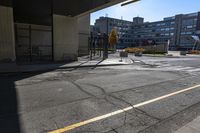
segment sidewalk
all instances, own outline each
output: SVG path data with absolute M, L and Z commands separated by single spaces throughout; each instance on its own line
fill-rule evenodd
M 58 69 L 65 69 L 70 68 L 74 69 L 84 67 L 92 67 L 109 66 L 124 65 L 128 65 L 133 63 L 133 61 L 129 58 L 125 58 L 121 63 L 119 57 L 116 57 L 111 55 L 108 59 L 104 60 L 101 59 L 103 58 L 99 58 L 97 57 L 92 60 L 88 60 L 90 59 L 86 56 L 84 57 L 80 57 L 77 61 L 70 63 L 56 63 L 44 64 L 22 65 L 18 65 L 14 63 L 1 63 L 0 66 L 0 73 L 9 73 L 26 72 L 31 72 L 46 71 Z
M 175 132 L 176 133 L 200 133 L 200 116 L 198 117 L 194 120 L 183 127 Z

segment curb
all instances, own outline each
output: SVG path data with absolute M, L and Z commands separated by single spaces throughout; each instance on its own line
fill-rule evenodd
M 148 57 L 152 57 L 165 58 L 182 58 L 179 56 L 158 56 L 148 55 L 144 55 L 142 56 Z
M 109 64 L 95 65 L 91 65 L 77 66 L 68 66 L 64 67 L 52 68 L 47 69 L 35 70 L 26 71 L 22 71 L 18 70 L 20 71 L 6 72 L 0 72 L 0 75 L 4 75 L 5 73 L 5 75 L 14 74 L 21 74 L 32 73 L 47 72 L 55 70 L 58 70 L 71 69 L 75 70 L 81 68 L 89 68 L 94 67 L 91 69 L 94 69 L 98 67 L 114 66 L 119 66 L 128 65 L 132 65 L 133 63 L 131 64 Z

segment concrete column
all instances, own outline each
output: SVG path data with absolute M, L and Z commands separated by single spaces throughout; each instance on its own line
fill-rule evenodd
M 196 30 L 200 30 L 200 12 L 198 12 L 197 23 L 197 25 Z
M 180 45 L 180 37 L 181 33 L 182 21 L 182 16 L 184 15 L 176 15 L 175 18 L 175 29 L 176 29 L 173 40 L 175 41 L 173 43 L 176 49 L 177 50 Z
M 78 54 L 79 39 L 78 32 L 78 19 L 75 17 L 71 17 L 60 15 L 55 15 L 54 13 L 53 18 L 53 30 L 54 54 L 54 60 L 57 61 L 72 61 L 77 60 Z
M 0 4 L 0 61 L 14 61 L 16 60 L 15 51 L 15 44 L 14 29 L 14 25 L 13 12 L 13 8 L 11 7 L 1 6 Z
M 90 37 L 90 14 L 86 14 L 88 15 L 80 16 L 78 19 L 78 24 L 79 40 L 79 47 L 78 52 L 79 56 L 83 56 L 88 54 L 88 40 L 89 42 L 88 38 Z

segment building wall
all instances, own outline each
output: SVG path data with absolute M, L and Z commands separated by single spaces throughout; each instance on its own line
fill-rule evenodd
M 14 31 L 14 27 L 13 12 L 13 8 L 9 7 L 1 6 L 0 4 L 0 62 L 1 60 L 8 61 L 15 61 L 16 57 L 15 56 L 15 44 Z
M 198 16 L 197 25 L 197 30 L 200 30 L 200 12 L 198 12 Z
M 196 35 L 196 30 L 198 19 L 198 13 L 190 13 L 192 14 L 178 15 L 175 17 L 180 19 L 179 20 L 178 22 L 177 20 L 178 25 L 177 30 L 177 37 L 176 41 L 177 40 L 176 44 L 177 48 L 181 50 L 182 49 L 186 49 L 184 50 L 191 49 L 192 49 L 194 44 L 194 39 L 193 41 L 192 36 Z
M 150 23 L 137 24 L 133 24 L 131 31 L 132 30 L 133 41 L 132 46 L 148 45 L 148 41 L 154 41 L 156 45 L 158 45 L 167 44 L 168 40 L 171 40 L 171 38 L 174 34 L 174 20 L 164 20 L 166 21 L 161 21 Z
M 96 20 L 95 27 L 97 27 L 99 29 L 100 33 L 106 33 L 107 31 L 107 22 L 106 18 L 102 17 L 100 19 Z
M 97 20 L 96 21 L 95 26 L 99 29 L 101 33 L 105 31 L 107 31 L 107 27 L 109 32 L 108 33 L 115 27 L 117 30 L 119 38 L 117 46 L 119 47 L 117 48 L 132 47 L 142 45 L 144 40 L 153 39 L 155 40 L 157 44 L 163 44 L 168 42 L 168 41 L 171 37 L 170 33 L 173 32 L 174 28 L 173 29 L 169 29 L 173 26 L 171 24 L 167 24 L 171 22 L 171 20 L 162 21 L 150 23 L 143 23 L 144 18 L 138 18 L 140 17 L 133 18 L 133 22 L 118 19 L 103 17 L 102 17 Z M 108 19 L 108 24 L 106 23 L 105 19 Z M 166 25 L 161 25 L 164 24 L 167 23 Z
M 53 15 L 53 31 L 54 53 L 54 60 L 57 61 L 68 61 L 77 60 L 78 54 L 79 39 L 78 28 L 78 22 L 77 18 L 60 15 Z
M 117 28 L 116 29 L 118 33 L 119 40 L 117 46 L 120 47 L 124 48 L 125 47 L 130 45 L 132 37 L 131 36 L 131 32 L 130 27 L 131 29 L 132 22 L 128 21 L 126 21 L 118 19 L 111 18 L 105 17 L 101 17 L 97 20 L 96 21 L 95 25 L 96 29 L 98 29 L 100 33 L 106 33 L 111 34 L 110 33 L 113 28 Z
M 15 28 L 16 48 L 16 52 L 17 62 L 43 61 L 51 61 L 52 59 L 52 33 L 51 31 L 52 27 L 50 26 L 39 25 L 29 24 L 19 23 L 15 23 Z
M 171 17 L 164 18 L 163 21 L 151 22 L 149 22 L 143 23 L 143 18 L 138 17 L 134 18 L 133 17 L 133 22 L 124 21 L 124 20 L 117 19 L 105 17 L 100 17 L 100 18 L 96 20 L 95 26 L 99 29 L 101 33 L 107 30 L 107 28 L 109 32 L 113 27 L 116 27 L 119 36 L 118 47 L 118 48 L 131 47 L 139 46 L 144 45 L 150 45 L 152 44 L 148 44 L 149 39 L 154 41 L 156 45 L 165 44 L 167 44 L 169 39 L 170 41 L 170 49 L 173 50 L 183 50 L 191 49 L 193 46 L 193 41 L 191 37 L 193 35 L 200 35 L 200 13 L 192 13 L 190 14 L 181 14 Z M 107 25 L 106 20 L 108 20 L 108 24 Z

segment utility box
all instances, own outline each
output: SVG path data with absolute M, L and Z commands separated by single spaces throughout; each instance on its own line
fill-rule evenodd
M 120 52 L 120 57 L 128 57 L 128 53 L 123 51 L 124 52 Z
M 142 52 L 137 52 L 136 51 L 135 56 L 140 57 L 142 57 L 143 53 L 142 55 Z
M 180 55 L 185 56 L 186 56 L 187 52 L 185 51 L 180 51 Z

